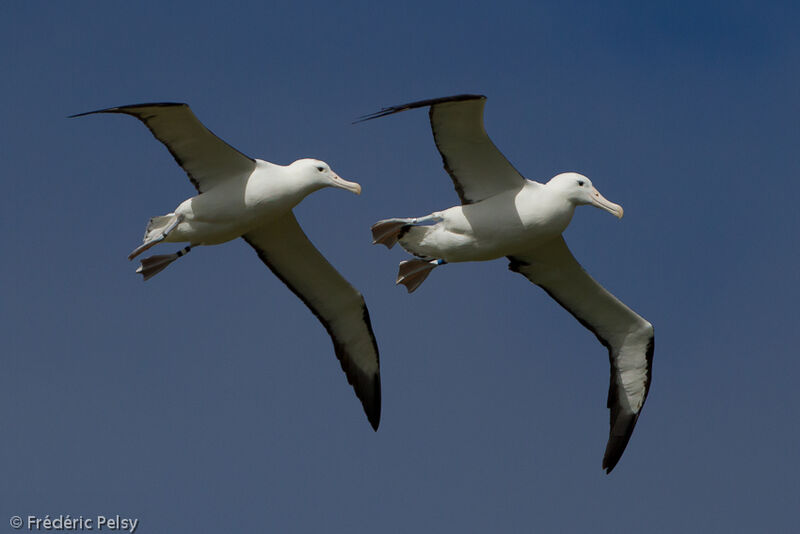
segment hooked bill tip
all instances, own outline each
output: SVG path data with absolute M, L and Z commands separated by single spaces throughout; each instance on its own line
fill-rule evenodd
M 339 176 L 334 173 L 333 186 L 347 190 L 359 195 L 361 194 L 362 188 L 359 183 L 346 180 L 343 179 Z

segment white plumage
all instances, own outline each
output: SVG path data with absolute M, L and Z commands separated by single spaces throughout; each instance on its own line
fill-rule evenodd
M 609 351 L 611 374 L 608 402 L 611 417 L 609 438 L 602 464 L 608 473 L 616 466 L 627 444 L 647 396 L 650 382 L 654 341 L 652 325 L 613 296 L 589 276 L 572 256 L 561 235 L 570 222 L 577 205 L 593 205 L 621 218 L 623 213 L 622 207 L 605 199 L 585 176 L 572 172 L 559 174 L 544 184 L 524 179 L 492 143 L 482 126 L 485 97 L 478 95 L 461 95 L 390 107 L 363 118 L 368 120 L 419 107 L 428 107 L 435 142 L 461 201 L 459 205 L 421 217 L 385 219 L 372 226 L 374 241 L 390 248 L 397 242 L 417 258 L 401 262 L 397 282 L 406 286 L 409 292 L 416 290 L 434 269 L 447 263 L 491 260 L 507 256 L 510 269 L 523 275 L 543 289 L 594 334 Z
M 195 116 L 185 103 L 153 103 L 111 108 L 80 114 L 73 117 L 99 113 L 118 113 L 130 115 L 142 121 L 156 138 L 164 144 L 198 190 L 198 194 L 182 202 L 172 213 L 151 218 L 142 243 L 129 255 L 130 260 L 160 242 L 189 242 L 188 246 L 175 253 L 144 258 L 138 271 L 147 280 L 198 245 L 214 245 L 242 237 L 255 249 L 259 257 L 316 315 L 330 335 L 339 361 L 363 406 L 371 425 L 377 430 L 380 418 L 381 397 L 378 349 L 363 297 L 325 259 L 308 240 L 293 215 L 292 209 L 309 194 L 324 187 L 337 187 L 360 195 L 361 185 L 341 179 L 325 162 L 313 159 L 299 159 L 287 167 L 247 157 L 214 135 Z

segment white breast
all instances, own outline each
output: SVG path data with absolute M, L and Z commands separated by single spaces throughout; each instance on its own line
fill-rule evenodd
M 436 247 L 438 254 L 430 254 L 450 262 L 488 260 L 515 254 L 521 250 L 530 250 L 538 243 L 547 241 L 561 234 L 569 223 L 575 207 L 556 197 L 551 196 L 539 183 L 528 182 L 525 187 L 515 191 L 507 191 L 477 203 L 454 207 L 438 213 L 444 220 L 421 236 L 420 245 L 432 249 Z
M 222 183 L 207 191 L 185 201 L 174 211 L 185 219 L 170 236 L 171 240 L 208 244 L 217 244 L 237 238 L 253 229 L 285 215 L 307 195 L 303 182 L 298 180 L 284 167 L 257 160 L 257 167 L 248 177 L 234 178 Z

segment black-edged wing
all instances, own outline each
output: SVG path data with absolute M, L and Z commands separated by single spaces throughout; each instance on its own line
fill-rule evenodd
M 367 308 L 362 295 L 348 283 L 310 242 L 290 211 L 281 218 L 242 236 L 256 251 L 259 257 L 311 310 L 324 326 L 331 337 L 336 355 L 373 428 L 377 430 L 380 418 L 381 394 L 378 347 L 373 333 Z
M 481 95 L 458 95 L 449 97 L 421 101 L 385 108 L 378 112 L 365 116 L 360 120 L 369 120 L 411 109 L 430 106 L 429 115 L 435 143 L 442 157 L 444 167 L 453 181 L 457 193 L 462 204 L 471 204 L 492 196 L 502 191 L 521 187 L 526 181 L 495 146 L 485 131 L 483 121 L 483 113 L 486 97 Z
M 610 432 L 602 466 L 609 474 L 620 459 L 632 433 L 648 393 L 651 380 L 654 345 L 654 331 L 651 324 L 633 311 L 601 286 L 582 268 L 572 255 L 562 237 L 558 237 L 551 242 L 528 253 L 510 257 L 509 269 L 518 272 L 543 289 L 583 325 L 595 334 L 599 341 L 608 348 L 611 371 L 611 377 L 607 405 L 610 410 Z
M 120 113 L 130 115 L 142 121 L 156 138 L 164 144 L 177 162 L 185 171 L 199 192 L 205 192 L 221 182 L 237 176 L 249 176 L 255 168 L 256 162 L 224 142 L 204 126 L 196 117 L 187 104 L 181 103 L 149 103 L 110 108 L 73 115 L 70 117 L 77 117 L 99 113 Z

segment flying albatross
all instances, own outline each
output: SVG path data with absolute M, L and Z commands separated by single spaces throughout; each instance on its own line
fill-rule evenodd
M 397 242 L 417 258 L 401 262 L 397 282 L 413 292 L 436 267 L 448 263 L 491 260 L 506 256 L 509 260 L 509 270 L 521 274 L 540 287 L 595 335 L 609 351 L 611 375 L 607 405 L 610 410 L 610 433 L 602 465 L 608 474 L 616 466 L 628 442 L 649 391 L 654 343 L 653 326 L 616 298 L 587 274 L 570 252 L 561 234 L 569 224 L 577 205 L 592 205 L 622 218 L 622 207 L 605 199 L 585 176 L 571 172 L 557 175 L 545 184 L 528 180 L 519 174 L 490 140 L 483 127 L 483 111 L 486 98 L 481 95 L 459 95 L 389 107 L 360 119 L 369 120 L 416 108 L 428 107 L 434 140 L 462 204 L 423 217 L 385 219 L 372 226 L 373 241 L 391 247 Z
M 118 113 L 130 115 L 142 121 L 156 138 L 163 143 L 189 177 L 199 194 L 184 201 L 171 213 L 149 220 L 142 244 L 129 255 L 130 260 L 160 242 L 189 242 L 188 246 L 175 253 L 144 258 L 138 271 L 146 281 L 195 246 L 219 244 L 241 237 L 254 248 L 259 257 L 311 310 L 321 322 L 331 337 L 336 355 L 373 428 L 377 430 L 380 418 L 381 396 L 378 349 L 364 299 L 327 261 L 308 239 L 292 213 L 292 209 L 309 194 L 324 187 L 337 187 L 360 195 L 361 185 L 341 179 L 325 162 L 313 159 L 299 159 L 286 167 L 246 156 L 217 137 L 200 122 L 185 103 L 149 103 L 91 111 L 71 116 L 76 117 L 98 113 Z

